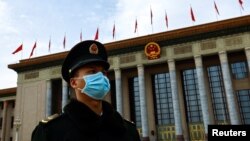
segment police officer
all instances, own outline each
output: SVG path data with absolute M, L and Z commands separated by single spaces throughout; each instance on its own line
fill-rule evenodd
M 109 103 L 103 100 L 109 91 L 110 89 L 110 84 L 108 78 L 106 77 L 107 71 L 110 66 L 107 60 L 107 54 L 104 45 L 97 41 L 87 40 L 77 44 L 70 50 L 63 63 L 61 71 L 63 79 L 75 90 L 76 98 L 71 100 L 64 108 L 64 112 L 58 116 L 53 115 L 50 119 L 41 121 L 35 128 L 32 133 L 32 141 L 141 141 L 135 125 L 122 118 L 120 114 L 116 111 L 113 108 Z

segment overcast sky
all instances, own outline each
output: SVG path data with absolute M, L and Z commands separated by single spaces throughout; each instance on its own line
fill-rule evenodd
M 37 42 L 37 46 L 32 57 L 32 58 L 70 50 L 72 46 L 80 41 L 80 35 L 81 31 L 83 40 L 94 39 L 97 28 L 99 28 L 99 41 L 105 43 L 127 39 L 145 35 L 173 30 L 232 18 L 248 15 L 250 14 L 250 0 L 242 0 L 244 10 L 240 7 L 239 0 L 215 0 L 216 5 L 219 11 L 219 16 L 214 7 L 214 0 L 4 0 L 0 0 L 0 45 L 1 49 L 0 54 L 0 68 L 1 74 L 0 89 L 15 87 L 17 86 L 17 73 L 8 68 L 8 64 L 18 63 L 22 59 L 28 59 L 34 43 Z M 12 53 L 17 47 L 23 43 L 23 50 L 14 55 Z M 190 12 L 190 7 L 192 7 L 196 21 L 192 23 Z M 116 28 L 116 36 L 113 41 L 112 32 L 114 24 Z M 150 18 L 150 6 L 153 14 L 153 25 L 151 25 Z M 138 32 L 134 33 L 136 18 L 138 25 Z M 66 49 L 63 48 L 63 41 L 65 35 L 66 37 Z M 166 11 L 168 19 L 168 28 L 166 27 L 165 16 Z M 48 45 L 51 37 L 51 52 L 48 51 Z

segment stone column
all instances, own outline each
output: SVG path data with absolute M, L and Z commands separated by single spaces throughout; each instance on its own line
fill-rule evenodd
M 204 75 L 203 65 L 202 61 L 202 57 L 199 55 L 198 55 L 194 57 L 196 68 L 197 77 L 198 81 L 198 85 L 200 98 L 202 113 L 204 125 L 206 137 L 207 137 L 208 131 L 208 125 L 211 124 L 211 119 L 208 108 L 208 100 L 207 89 L 205 84 Z
M 115 76 L 116 92 L 116 104 L 117 110 L 122 116 L 123 114 L 123 104 L 122 91 L 122 87 L 121 80 L 122 82 L 121 77 L 121 70 L 119 68 L 115 68 L 114 70 L 115 72 Z
M 176 73 L 175 63 L 174 60 L 170 59 L 172 60 L 168 60 L 169 71 L 171 84 L 172 97 L 173 103 L 174 114 L 175 126 L 176 137 L 176 141 L 184 141 L 184 138 L 182 130 L 182 128 L 181 113 L 180 109 L 178 93 Z
M 18 116 L 17 118 L 16 116 L 16 118 L 13 124 L 14 124 L 15 130 L 15 141 L 18 141 L 19 139 L 19 130 L 21 126 L 21 121 Z
M 63 79 L 62 80 L 62 106 L 61 104 L 62 108 L 62 113 L 63 111 L 63 109 L 66 104 L 67 104 L 68 98 L 68 86 L 67 82 Z
M 247 60 L 248 66 L 248 70 L 250 73 L 250 47 L 246 47 L 248 48 L 245 48 L 245 52 Z
M 2 125 L 2 130 L 1 128 L 2 131 L 1 136 L 1 140 L 5 141 L 3 140 L 5 140 L 6 128 L 7 114 L 8 101 L 4 101 L 3 104 L 3 110 Z
M 139 88 L 140 102 L 141 115 L 142 125 L 142 141 L 149 141 L 149 129 L 148 122 L 147 109 L 147 105 L 145 89 L 145 82 L 144 73 L 144 69 L 143 65 L 137 65 L 138 73 Z
M 51 80 L 47 80 L 46 84 L 47 88 L 46 86 L 47 91 L 46 89 L 47 92 L 46 99 L 46 117 L 50 116 L 52 113 L 52 85 Z
M 233 87 L 231 79 L 230 70 L 228 63 L 227 53 L 225 51 L 221 51 L 220 53 L 219 51 L 219 56 L 222 70 L 224 86 L 225 88 L 227 101 L 228 103 L 228 107 L 230 119 L 230 121 L 232 125 L 236 125 L 241 124 L 240 120 L 239 113 L 237 110 L 237 104 L 235 100 Z

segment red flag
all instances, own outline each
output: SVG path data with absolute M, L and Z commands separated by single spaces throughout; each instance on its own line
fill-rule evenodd
M 243 1 L 242 0 L 238 0 L 240 5 L 243 10 L 244 10 L 243 3 Z
M 112 31 L 113 38 L 114 40 L 115 34 L 115 23 L 113 26 L 113 33 Z
M 50 37 L 48 48 L 49 48 L 49 52 L 50 52 L 51 44 L 51 39 Z
M 99 28 L 97 28 L 94 40 L 98 40 L 99 36 Z
M 135 28 L 134 33 L 138 32 L 137 31 L 137 25 L 138 27 L 137 23 L 137 19 L 136 18 L 135 24 Z
M 80 41 L 82 41 L 82 32 L 81 30 L 80 37 Z
M 36 41 L 35 43 L 30 54 L 29 58 L 31 58 L 32 55 L 33 57 L 34 50 L 36 47 Z
M 63 42 L 63 46 L 65 50 L 66 44 L 66 34 L 65 34 Z
M 195 21 L 195 17 L 191 6 L 190 8 L 191 17 L 192 21 L 196 22 Z
M 168 29 L 168 19 L 166 11 L 165 10 L 165 16 L 166 26 Z
M 219 11 L 215 2 L 214 0 L 214 7 L 218 15 L 219 15 Z
M 151 26 L 153 23 L 153 15 L 151 7 L 150 8 L 150 12 L 151 22 Z
M 22 50 L 23 46 L 23 44 L 22 44 L 11 54 L 14 54 Z

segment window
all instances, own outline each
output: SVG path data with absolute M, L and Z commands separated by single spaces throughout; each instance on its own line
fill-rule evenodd
M 13 100 L 12 102 L 11 100 L 12 108 L 15 108 L 15 101 Z
M 14 120 L 14 116 L 12 116 L 11 119 L 11 130 L 13 128 Z
M 0 105 L 0 106 L 3 111 L 4 105 L 3 107 L 3 102 L 1 100 Z
M 244 124 L 250 124 L 250 91 L 249 89 L 247 90 L 241 90 L 237 91 L 237 96 L 239 104 L 241 117 Z
M 111 103 L 115 110 L 116 109 L 117 111 L 116 102 L 116 87 L 115 80 L 110 80 L 111 90 L 110 88 L 111 96 Z
M 201 109 L 200 98 L 198 88 L 198 83 L 196 71 L 195 69 L 189 69 L 187 70 L 183 70 L 182 74 L 183 80 L 183 85 L 185 98 L 186 106 L 187 117 L 188 122 L 202 122 L 202 113 Z
M 231 66 L 233 77 L 235 79 L 241 79 L 246 78 L 248 74 L 246 64 L 246 62 L 235 62 L 237 63 L 232 63 Z
M 62 80 L 60 79 L 54 79 L 56 80 L 52 80 L 52 114 L 57 113 L 61 113 L 62 109 Z
M 134 121 L 137 127 L 137 128 L 141 128 L 142 125 L 141 120 L 141 114 L 140 103 L 139 86 L 138 77 L 134 77 L 129 79 L 129 90 L 130 106 L 131 116 L 131 120 Z
M 1 116 L 0 121 L 0 129 L 2 129 L 2 125 L 3 119 Z
M 156 117 L 157 122 L 156 120 L 157 125 L 161 125 L 174 124 L 174 114 L 172 98 L 171 87 L 170 81 L 170 77 L 169 73 L 162 73 L 160 74 L 156 74 L 152 76 L 153 90 L 153 94 L 154 100 L 156 104 L 154 104 Z
M 226 98 L 224 88 L 222 74 L 221 67 L 219 66 L 211 66 L 207 68 L 209 81 L 210 89 L 211 96 L 212 100 L 213 109 L 216 122 L 223 122 L 227 121 L 228 123 L 229 119 L 228 109 L 227 107 Z

